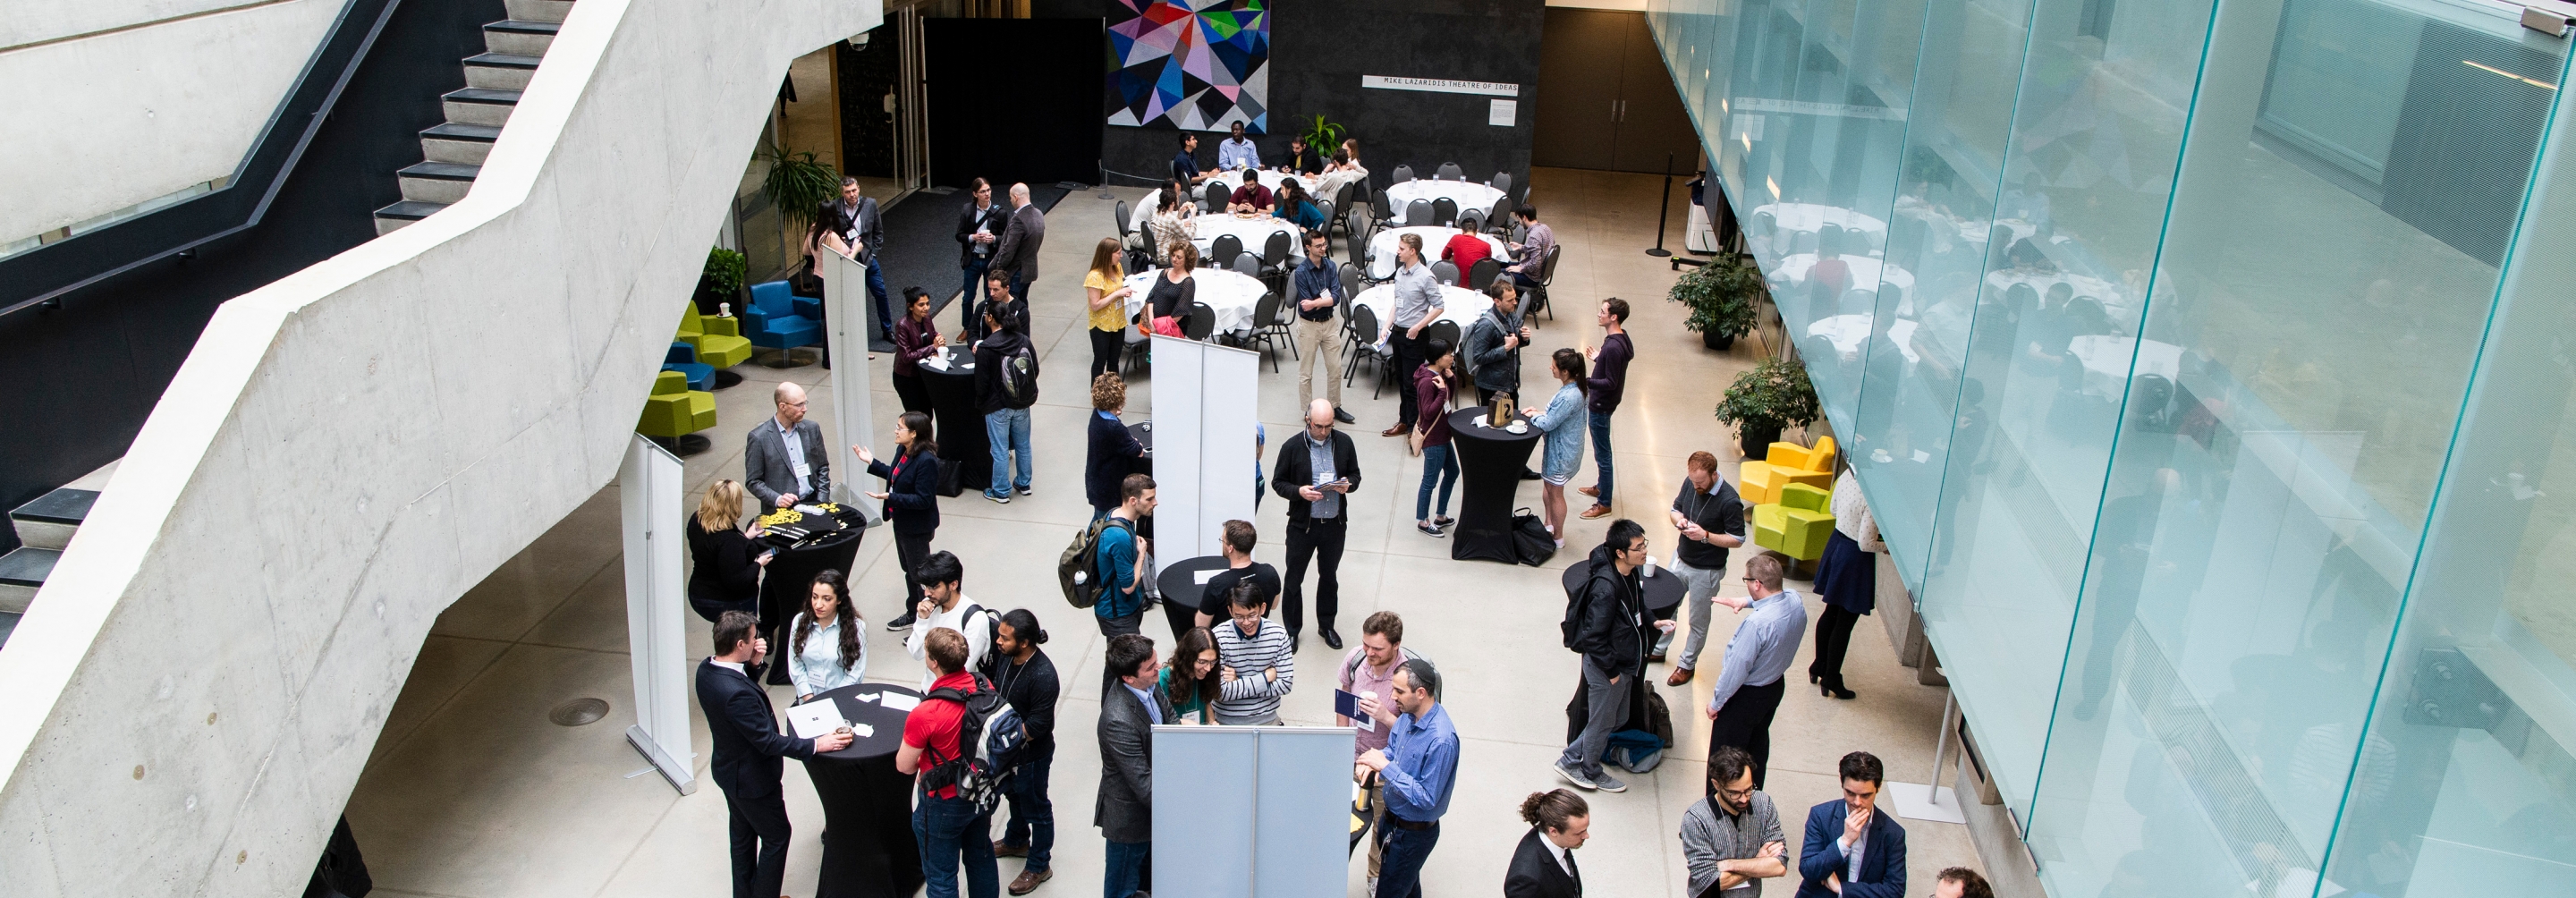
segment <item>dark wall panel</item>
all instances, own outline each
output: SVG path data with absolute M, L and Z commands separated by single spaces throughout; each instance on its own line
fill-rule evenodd
M 924 46 L 932 184 L 962 188 L 977 176 L 998 184 L 1096 180 L 1104 119 L 1095 111 L 1103 82 L 1097 68 L 1105 41 L 1100 19 L 932 19 L 925 21 Z
M 857 176 L 893 177 L 895 173 L 893 118 L 883 109 L 886 95 L 895 89 L 899 76 L 899 41 L 894 29 L 881 26 L 873 32 L 866 48 L 853 48 L 847 40 L 836 44 L 843 157 L 839 164 L 844 173 Z

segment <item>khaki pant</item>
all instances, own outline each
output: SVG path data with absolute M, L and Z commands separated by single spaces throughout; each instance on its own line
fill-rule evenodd
M 1299 356 L 1298 406 L 1301 415 L 1312 403 L 1314 371 L 1318 363 L 1329 351 L 1333 359 L 1326 365 L 1327 397 L 1335 408 L 1341 407 L 1341 359 L 1336 320 L 1312 321 L 1301 316 L 1293 319 L 1292 339 Z

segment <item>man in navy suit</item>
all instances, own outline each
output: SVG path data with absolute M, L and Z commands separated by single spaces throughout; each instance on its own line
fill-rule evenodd
M 1799 869 L 1802 880 L 1796 898 L 1902 898 L 1906 887 L 1905 831 L 1892 819 L 1874 808 L 1884 779 L 1882 762 L 1868 752 L 1853 752 L 1841 758 L 1838 769 L 1845 799 L 1814 805 L 1808 817 Z
M 781 790 L 782 757 L 811 758 L 815 753 L 843 750 L 853 741 L 845 730 L 808 741 L 780 734 L 768 694 L 746 673 L 746 665 L 759 665 L 766 654 L 766 641 L 756 637 L 757 616 L 745 611 L 727 611 L 719 619 L 714 630 L 715 655 L 702 662 L 696 673 L 697 697 L 710 726 L 713 750 L 709 774 L 725 795 L 729 812 L 735 898 L 773 898 L 780 895 L 790 830 Z

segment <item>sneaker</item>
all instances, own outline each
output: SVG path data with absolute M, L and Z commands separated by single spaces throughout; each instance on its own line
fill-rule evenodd
M 1442 527 L 1435 523 L 1417 523 L 1417 530 L 1427 535 L 1437 538 L 1446 536 Z
M 1033 495 L 1033 488 L 1029 486 L 1016 487 L 1017 494 L 1021 496 L 1029 496 Z
M 1560 777 L 1576 787 L 1586 790 L 1593 790 L 1599 788 L 1592 779 L 1586 777 L 1577 770 L 1567 766 L 1561 759 L 1553 764 L 1554 772 Z
M 1606 771 L 1595 779 L 1592 785 L 1600 791 L 1614 793 L 1624 792 L 1627 788 L 1626 784 L 1612 776 Z
M 996 494 L 988 492 L 984 494 L 987 499 L 998 504 L 1007 504 L 1011 501 L 1010 497 L 1007 493 Z
M 887 623 L 887 628 L 891 631 L 905 631 L 911 629 L 916 624 L 916 617 L 912 612 L 908 611 Z
M 1337 406 L 1334 410 L 1334 414 L 1337 422 L 1344 424 L 1356 424 L 1356 418 L 1345 410 Z

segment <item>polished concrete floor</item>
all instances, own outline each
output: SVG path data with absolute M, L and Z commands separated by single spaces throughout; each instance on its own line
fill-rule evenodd
M 632 715 L 616 489 L 607 487 L 443 614 L 383 731 L 347 812 L 381 894 L 451 896 L 725 895 L 729 892 L 725 805 L 713 787 L 681 798 L 622 740 Z M 1371 398 L 1365 380 L 1346 396 L 1365 473 L 1342 575 L 1341 632 L 1356 639 L 1359 620 L 1381 608 L 1405 615 L 1408 645 L 1441 665 L 1464 750 L 1455 799 L 1424 877 L 1427 896 L 1493 895 L 1523 827 L 1514 811 L 1525 794 L 1561 785 L 1551 772 L 1579 662 L 1556 644 L 1560 569 L 1602 538 L 1610 519 L 1571 522 L 1570 548 L 1545 569 L 1449 560 L 1447 544 L 1408 527 L 1420 471 L 1398 440 L 1375 437 L 1394 417 L 1395 397 Z M 1077 313 L 1079 275 L 1097 238 L 1112 233 L 1110 201 L 1079 191 L 1055 208 L 1033 302 L 1045 368 L 1036 420 L 1037 494 L 997 506 L 971 494 L 945 502 L 937 544 L 965 560 L 967 594 L 987 606 L 1037 611 L 1065 683 L 1053 793 L 1059 812 L 1054 880 L 1037 895 L 1097 894 L 1104 846 L 1089 819 L 1099 768 L 1093 733 L 1102 642 L 1087 613 L 1064 605 L 1050 570 L 1058 548 L 1087 517 L 1080 476 L 1088 346 Z M 1658 557 L 1669 557 L 1676 538 L 1663 514 L 1693 450 L 1715 451 L 1731 481 L 1737 460 L 1730 431 L 1710 415 L 1720 389 L 1757 357 L 1751 340 L 1723 353 L 1706 350 L 1663 296 L 1675 275 L 1642 250 L 1653 244 L 1660 178 L 1540 169 L 1531 195 L 1566 246 L 1554 290 L 1561 317 L 1540 323 L 1539 350 L 1600 342 L 1586 309 L 1603 296 L 1629 298 L 1638 356 L 1616 424 L 1617 513 L 1644 521 Z M 1858 700 L 1841 702 L 1792 688 L 1776 720 L 1771 788 L 1794 847 L 1805 807 L 1838 797 L 1834 761 L 1856 748 L 1879 753 L 1895 780 L 1927 777 L 1944 691 L 1915 684 L 1873 618 L 1856 629 L 1847 670 Z M 1662 687 L 1660 664 L 1649 673 L 1673 709 L 1678 741 L 1665 764 L 1621 794 L 1591 794 L 1594 839 L 1581 855 L 1592 895 L 1683 895 L 1686 878 L 1676 834 L 1683 809 L 1701 797 L 1710 675 L 1680 689 Z M 742 434 L 770 410 L 771 384 L 790 379 L 814 389 L 813 413 L 830 433 L 829 372 L 811 365 L 774 370 L 756 361 L 738 368 L 747 380 L 721 392 L 713 447 L 686 460 L 690 503 L 717 476 L 741 478 Z M 896 613 L 902 590 L 882 530 L 859 549 L 856 591 L 869 632 L 869 679 L 912 683 L 920 673 L 881 622 Z M 791 896 L 814 893 L 822 813 L 802 769 L 789 765 L 786 800 L 797 825 L 786 886 Z M 1934 870 L 1977 861 L 1964 826 L 1908 821 L 1912 891 L 1927 891 Z M 1330 724 L 1329 679 L 1339 654 L 1308 638 L 1300 657 L 1306 676 L 1284 708 L 1290 723 Z M 1295 368 L 1283 358 L 1281 373 L 1260 375 L 1259 415 L 1275 435 L 1295 427 Z M 569 729 L 548 723 L 548 709 L 581 696 L 610 702 L 607 719 Z M 1260 557 L 1277 563 L 1284 502 L 1262 505 Z M 1131 391 L 1130 420 L 1151 414 L 1150 382 Z M 690 616 L 692 656 L 707 652 L 707 626 Z M 1544 354 L 1530 353 L 1525 381 L 1545 382 Z M 1735 619 L 1721 611 L 1711 642 L 1722 647 Z M 701 725 L 692 741 L 703 772 L 708 740 Z M 897 407 L 890 389 L 879 387 L 876 408 Z M 1353 864 L 1350 892 L 1361 893 L 1361 865 Z M 1772 882 L 1769 894 L 1788 895 L 1795 882 Z M 1003 860 L 1005 882 L 1020 862 Z

